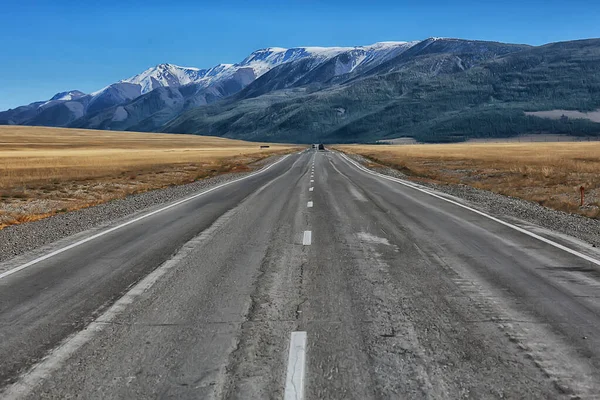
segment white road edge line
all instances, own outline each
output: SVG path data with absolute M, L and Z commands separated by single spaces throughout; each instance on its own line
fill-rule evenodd
M 129 225 L 184 203 L 209 193 L 218 189 L 249 178 L 262 173 L 286 159 L 290 155 L 285 155 L 284 157 L 262 169 L 248 175 L 219 185 L 194 195 L 188 197 L 166 206 L 111 228 L 103 231 L 84 239 L 40 257 L 0 274 L 0 279 L 4 278 L 40 262 L 71 249 L 110 233 Z
M 311 245 L 312 241 L 312 232 L 310 231 L 304 231 L 303 240 L 303 245 Z
M 230 210 L 217 219 L 212 225 L 183 245 L 175 255 L 166 261 L 131 288 L 110 307 L 86 326 L 83 330 L 76 332 L 69 336 L 30 369 L 19 377 L 15 383 L 8 385 L 0 391 L 0 398 L 7 400 L 20 399 L 27 396 L 43 381 L 49 378 L 52 373 L 63 364 L 84 345 L 111 324 L 114 319 L 121 314 L 141 295 L 150 289 L 157 281 L 189 255 L 202 243 L 213 236 L 214 232 L 226 222 L 235 211 Z
M 284 400 L 302 400 L 304 396 L 305 364 L 306 356 L 307 333 L 303 331 L 291 332 L 287 371 L 285 389 Z
M 312 208 L 313 206 L 313 201 L 308 201 L 307 206 L 308 208 Z
M 345 160 L 359 169 L 370 174 L 392 181 L 396 182 L 429 195 L 473 212 L 484 217 L 510 228 L 564 251 L 597 265 L 600 266 L 600 261 L 594 258 L 558 243 L 539 235 L 490 215 L 478 210 L 436 194 L 414 184 L 409 183 L 405 181 L 372 171 L 363 166 L 358 164 L 343 153 L 339 153 Z

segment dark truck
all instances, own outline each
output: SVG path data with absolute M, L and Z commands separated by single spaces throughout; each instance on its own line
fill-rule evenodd
M 318 150 L 325 150 L 325 148 L 323 144 L 319 144 L 318 146 Z

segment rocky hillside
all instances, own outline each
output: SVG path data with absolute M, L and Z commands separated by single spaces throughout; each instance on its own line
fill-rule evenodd
M 209 69 L 201 69 L 163 64 L 89 94 L 73 91 L 58 94 L 48 101 L 37 102 L 0 113 L 0 124 L 44 125 L 102 129 L 193 133 L 243 139 L 303 143 L 320 142 L 366 142 L 399 137 L 412 137 L 425 142 L 461 141 L 473 137 L 502 137 L 528 133 L 558 133 L 574 135 L 599 135 L 600 124 L 589 119 L 568 117 L 542 118 L 530 112 L 560 110 L 594 111 L 600 108 L 600 38 L 535 46 L 455 39 L 431 38 L 416 42 L 383 42 L 368 46 L 323 48 L 319 47 L 269 48 L 256 51 L 237 64 L 221 64 Z

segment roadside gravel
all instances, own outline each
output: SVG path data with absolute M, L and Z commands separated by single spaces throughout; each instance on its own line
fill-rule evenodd
M 10 226 L 0 230 L 0 262 L 22 255 L 65 238 L 85 232 L 92 229 L 97 230 L 142 213 L 149 212 L 160 207 L 216 185 L 230 181 L 253 172 L 278 159 L 281 156 L 271 156 L 251 164 L 252 171 L 248 172 L 225 174 L 201 180 L 188 184 L 175 186 L 133 195 L 88 208 L 55 215 L 45 219 L 18 225 Z
M 536 203 L 517 198 L 510 197 L 479 189 L 467 185 L 437 184 L 418 182 L 419 184 L 461 199 L 473 207 L 499 217 L 526 222 L 547 229 L 574 237 L 596 247 L 600 247 L 600 220 L 554 210 L 542 206 Z M 408 180 L 410 177 L 395 169 L 383 166 L 371 169 L 386 175 Z M 352 158 L 362 164 L 371 162 L 359 155 L 347 154 Z

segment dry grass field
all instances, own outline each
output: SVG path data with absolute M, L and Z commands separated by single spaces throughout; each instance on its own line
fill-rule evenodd
M 464 184 L 506 195 L 529 200 L 554 209 L 581 214 L 596 218 L 600 217 L 600 142 L 571 142 L 569 143 L 481 143 L 426 145 L 359 145 L 337 146 L 338 150 L 363 155 L 374 162 L 398 169 L 414 180 L 446 184 Z M 584 186 L 586 191 L 585 206 L 580 208 L 580 186 Z
M 189 182 L 227 172 L 246 171 L 252 168 L 249 164 L 271 155 L 289 152 L 298 147 L 283 145 L 272 145 L 267 149 L 260 149 L 260 144 L 219 138 L 198 136 L 66 129 L 38 127 L 0 126 L 0 228 L 12 224 L 39 219 L 56 213 L 94 205 L 131 194 Z

